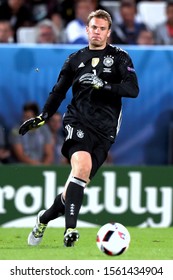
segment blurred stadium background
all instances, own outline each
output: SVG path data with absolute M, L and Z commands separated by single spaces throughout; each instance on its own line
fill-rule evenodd
M 115 217 L 118 221 L 130 226 L 140 226 L 167 227 L 173 225 L 172 215 L 173 211 L 173 181 L 172 177 L 173 151 L 173 81 L 172 77 L 173 63 L 173 46 L 132 46 L 126 45 L 122 47 L 129 53 L 133 60 L 139 81 L 140 91 L 139 97 L 134 100 L 129 99 L 123 100 L 123 116 L 121 129 L 116 142 L 111 151 L 113 161 L 110 166 L 104 166 L 89 187 L 91 194 L 93 189 L 93 196 L 87 195 L 81 218 L 90 224 L 99 225 Z M 79 49 L 82 45 L 61 45 L 9 44 L 0 44 L 0 103 L 1 107 L 0 114 L 1 124 L 9 130 L 21 120 L 22 106 L 29 101 L 36 101 L 42 109 L 48 95 L 58 76 L 59 71 L 66 57 L 71 53 Z M 53 166 L 35 167 L 16 165 L 2 165 L 0 167 L 0 213 L 2 217 L 1 226 L 20 226 L 26 224 L 31 227 L 38 211 L 43 207 L 51 203 L 56 191 L 59 191 L 65 180 L 68 173 L 68 167 Z M 66 99 L 58 110 L 63 114 L 71 98 L 71 90 L 68 91 Z M 117 5 L 111 1 L 103 1 L 104 5 L 112 11 L 117 12 Z M 108 188 L 113 195 L 112 208 L 108 205 L 105 188 Z M 46 184 L 50 185 L 50 189 L 55 188 L 45 204 L 45 197 L 49 195 L 45 188 Z M 145 9 L 140 8 L 142 18 L 148 21 L 147 15 L 152 15 L 149 12 L 145 13 Z M 162 2 L 161 13 L 161 19 L 164 19 L 163 6 Z M 127 193 L 130 201 L 125 202 Z M 151 26 L 157 23 L 152 20 Z M 103 197 L 97 194 L 102 191 Z M 155 20 L 159 17 L 150 17 Z M 23 222 L 18 222 L 19 217 Z M 16 224 L 11 222 L 16 220 Z M 105 218 L 102 219 L 102 213 Z

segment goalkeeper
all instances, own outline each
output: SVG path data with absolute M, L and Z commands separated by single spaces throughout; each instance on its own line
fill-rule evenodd
M 79 212 L 83 201 L 84 189 L 96 173 L 107 157 L 108 152 L 115 139 L 120 127 L 121 119 L 121 102 L 122 97 L 133 98 L 137 97 L 139 91 L 137 79 L 132 61 L 128 53 L 117 47 L 107 43 L 108 38 L 110 37 L 112 20 L 109 14 L 103 10 L 96 10 L 89 15 L 86 30 L 88 37 L 89 45 L 70 55 L 65 62 L 60 72 L 57 82 L 54 86 L 43 108 L 42 112 L 38 117 L 30 119 L 21 125 L 19 133 L 23 135 L 32 129 L 38 128 L 46 122 L 57 110 L 65 96 L 68 89 L 72 86 L 73 97 L 71 103 L 68 107 L 63 119 L 66 135 L 62 149 L 62 154 L 69 159 L 71 166 L 71 172 L 65 185 L 63 193 L 58 195 L 49 209 L 40 211 L 37 217 L 36 223 L 28 238 L 28 245 L 37 245 L 41 242 L 45 230 L 50 220 L 56 219 L 60 216 L 65 215 L 64 245 L 68 247 L 72 247 L 79 237 L 79 233 L 77 229 L 77 221 Z

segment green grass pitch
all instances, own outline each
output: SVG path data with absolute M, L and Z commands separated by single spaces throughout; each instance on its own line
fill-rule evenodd
M 128 227 L 131 237 L 131 242 L 128 250 L 120 256 L 113 256 L 115 257 L 108 256 L 99 251 L 96 245 L 96 235 L 99 228 L 78 228 L 81 237 L 74 247 L 67 248 L 63 246 L 63 228 L 47 228 L 42 243 L 36 247 L 28 246 L 27 243 L 27 237 L 31 229 L 23 228 L 0 228 L 0 259 L 3 260 L 111 260 L 115 259 L 120 260 L 173 260 L 173 228 L 144 228 L 144 229 L 133 227 Z

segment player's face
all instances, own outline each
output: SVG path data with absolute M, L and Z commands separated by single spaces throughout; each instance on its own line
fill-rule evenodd
M 89 44 L 89 48 L 92 49 L 103 49 L 106 45 L 108 37 L 109 39 L 110 33 L 109 24 L 107 20 L 100 18 L 95 18 L 95 17 L 91 19 L 88 26 L 86 27 L 86 31 L 88 35 Z

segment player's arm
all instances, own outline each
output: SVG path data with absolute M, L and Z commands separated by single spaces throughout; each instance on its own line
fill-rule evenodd
M 93 87 L 94 89 L 99 90 L 103 93 L 110 93 L 115 96 L 127 97 L 131 97 L 134 98 L 138 96 L 139 90 L 138 82 L 136 74 L 134 68 L 133 64 L 130 58 L 127 54 L 123 52 L 120 56 L 119 59 L 119 63 L 115 65 L 120 68 L 117 70 L 119 70 L 121 78 L 121 83 L 117 84 L 112 83 L 108 83 L 108 82 L 103 80 L 96 75 L 91 73 L 87 73 L 82 76 L 79 80 L 79 82 L 83 84 L 87 84 Z
M 42 111 L 42 116 L 47 119 L 48 119 L 55 113 L 66 96 L 66 94 L 69 88 L 71 87 L 74 75 L 71 65 L 71 59 L 73 56 L 73 54 L 68 57 L 63 66 L 59 75 L 57 82 L 53 87 L 45 104 Z
M 48 119 L 55 113 L 64 99 L 68 90 L 72 83 L 72 81 L 69 76 L 68 73 L 64 73 L 61 71 L 59 78 L 57 82 L 52 89 L 46 102 L 43 108 L 41 116 L 42 115 L 46 120 Z
M 138 96 L 139 92 L 139 87 L 137 78 L 133 63 L 132 62 L 131 58 L 129 56 L 126 52 L 122 51 L 120 54 L 118 63 L 119 71 L 121 78 L 121 83 L 119 84 L 112 84 L 111 87 L 112 92 L 113 92 L 117 95 L 115 96 L 128 97 L 134 98 Z
M 73 77 L 69 61 L 69 59 L 67 59 L 63 66 L 58 78 L 57 82 L 53 87 L 44 106 L 41 114 L 35 118 L 32 118 L 26 121 L 21 125 L 19 130 L 19 134 L 23 135 L 27 133 L 30 130 L 38 128 L 43 125 L 44 125 L 47 120 L 56 112 L 64 98 L 65 98 L 67 92 L 72 83 Z

